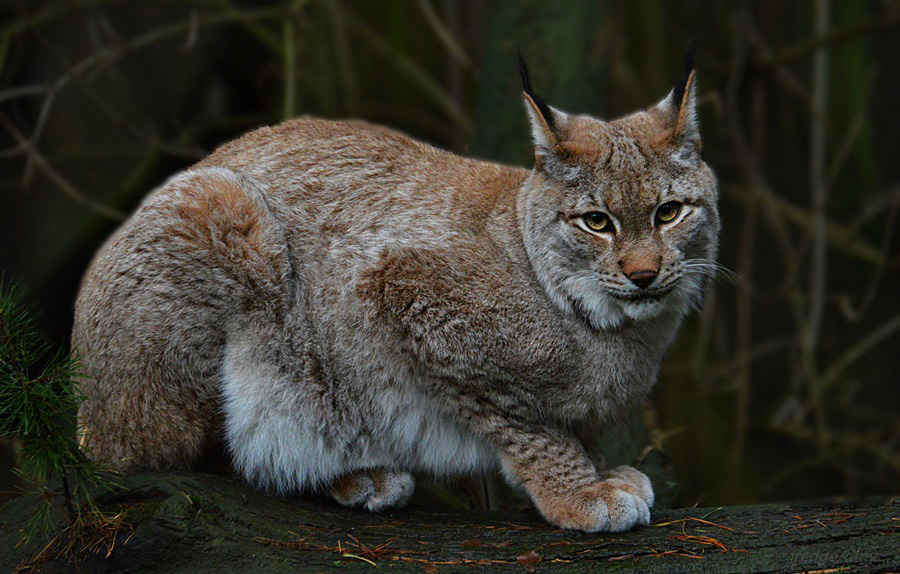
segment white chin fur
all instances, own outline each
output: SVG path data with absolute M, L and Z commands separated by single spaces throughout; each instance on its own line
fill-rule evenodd
M 628 301 L 612 296 L 601 286 L 592 274 L 576 274 L 564 282 L 563 289 L 577 304 L 581 312 L 596 330 L 610 330 L 621 326 L 627 319 L 643 321 L 659 317 L 667 310 L 679 309 L 683 313 L 688 310 L 693 293 L 697 288 L 692 281 L 687 281 L 672 293 L 655 300 Z
M 609 330 L 620 326 L 626 320 L 626 314 L 622 302 L 609 295 L 600 285 L 593 273 L 571 275 L 564 283 L 563 288 L 572 300 L 576 301 L 581 312 L 588 320 L 593 328 L 599 330 Z
M 644 320 L 654 318 L 660 315 L 666 307 L 667 302 L 662 299 L 641 301 L 639 302 L 623 302 L 622 306 L 624 314 L 628 317 L 635 320 Z
M 571 309 L 570 301 L 574 301 L 579 311 L 596 330 L 612 330 L 622 325 L 627 319 L 643 321 L 659 317 L 669 311 L 674 311 L 682 316 L 693 308 L 697 308 L 702 298 L 702 287 L 699 279 L 690 275 L 685 275 L 673 291 L 659 299 L 639 301 L 628 301 L 612 296 L 602 287 L 593 272 L 575 273 L 562 282 L 561 289 L 552 288 L 547 291 L 560 307 Z

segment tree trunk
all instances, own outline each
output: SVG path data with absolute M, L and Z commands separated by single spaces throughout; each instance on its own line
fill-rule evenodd
M 521 572 L 536 571 L 573 572 L 619 571 L 664 572 L 886 572 L 900 570 L 900 500 L 870 499 L 842 505 L 814 502 L 738 507 L 665 510 L 654 513 L 652 526 L 621 534 L 586 534 L 554 529 L 533 512 L 435 512 L 413 508 L 381 514 L 346 509 L 322 500 L 276 498 L 255 491 L 233 478 L 185 472 L 154 472 L 125 478 L 123 489 L 102 499 L 105 511 L 122 510 L 127 524 L 119 528 L 111 551 L 112 529 L 97 546 L 97 553 L 81 552 L 76 557 L 79 572 L 146 572 L 175 573 L 372 571 L 388 569 L 413 572 Z M 71 557 L 57 556 L 59 546 L 29 564 L 40 548 L 15 548 L 19 532 L 38 500 L 29 494 L 13 501 L 0 513 L 0 567 L 4 572 L 35 565 L 41 572 L 74 572 Z M 91 542 L 89 535 L 78 542 L 82 546 Z

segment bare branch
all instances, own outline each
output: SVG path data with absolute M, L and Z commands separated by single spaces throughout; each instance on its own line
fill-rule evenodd
M 821 326 L 827 278 L 826 273 L 827 258 L 826 239 L 827 216 L 825 211 L 827 196 L 825 171 L 826 151 L 826 127 L 824 119 L 827 112 L 828 54 L 826 47 L 822 47 L 815 53 L 813 77 L 813 112 L 810 119 L 812 128 L 810 138 L 810 177 L 813 249 L 812 258 L 811 281 L 812 291 L 810 299 L 809 317 L 803 339 L 804 350 L 810 362 L 816 349 Z M 830 21 L 830 0 L 816 0 L 815 14 L 816 36 L 821 37 L 827 34 Z
M 471 121 L 457 103 L 427 73 L 411 60 L 397 51 L 356 17 L 348 12 L 346 16 L 347 20 L 365 42 L 392 62 L 399 70 L 416 83 L 444 110 L 446 114 L 456 122 L 458 126 L 468 132 L 472 132 L 474 128 Z
M 121 221 L 127 218 L 125 214 L 96 201 L 88 197 L 56 171 L 36 148 L 32 144 L 12 123 L 5 115 L 0 114 L 0 122 L 26 153 L 36 167 L 42 171 L 60 190 L 78 203 L 104 216 L 114 220 Z
M 428 0 L 417 0 L 418 7 L 434 32 L 438 39 L 459 64 L 466 68 L 472 67 L 471 61 L 463 49 L 440 19 Z
M 895 4 L 886 15 L 877 17 L 861 22 L 834 29 L 828 34 L 817 36 L 799 43 L 776 54 L 772 54 L 762 58 L 753 63 L 753 68 L 763 68 L 784 65 L 803 58 L 815 53 L 821 48 L 832 46 L 846 41 L 871 34 L 875 32 L 885 32 L 900 26 L 900 11 Z

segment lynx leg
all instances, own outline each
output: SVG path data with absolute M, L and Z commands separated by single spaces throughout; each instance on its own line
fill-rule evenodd
M 538 432 L 516 429 L 510 436 L 504 455 L 504 471 L 513 481 L 522 483 L 542 515 L 550 522 L 564 528 L 593 532 L 607 531 L 616 532 L 626 531 L 636 526 L 649 524 L 651 507 L 654 499 L 651 484 L 645 475 L 630 467 L 618 467 L 600 477 L 576 438 L 552 431 Z
M 106 462 L 119 471 L 126 472 L 172 467 L 179 468 L 190 468 L 214 439 L 217 427 L 215 414 L 199 401 L 192 407 L 182 408 L 152 400 L 147 397 L 135 397 L 133 402 L 127 397 L 121 397 L 112 408 L 95 400 L 85 401 L 79 413 L 79 441 L 92 459 Z
M 254 184 L 228 169 L 197 169 L 181 174 L 150 196 L 136 213 L 102 248 L 85 277 L 76 305 L 72 342 L 83 368 L 82 390 L 87 398 L 79 410 L 79 423 L 89 455 L 126 471 L 191 466 L 206 447 L 216 441 L 221 429 L 220 402 L 221 356 L 228 330 L 251 314 L 278 313 L 287 270 L 280 227 L 266 209 Z
M 377 512 L 394 507 L 402 507 L 409 501 L 414 489 L 414 479 L 410 473 L 401 471 L 391 471 L 379 469 L 351 473 L 334 482 L 331 487 L 331 495 L 340 504 L 351 507 L 363 507 L 372 512 Z

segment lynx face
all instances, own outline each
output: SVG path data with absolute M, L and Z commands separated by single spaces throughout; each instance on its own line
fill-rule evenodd
M 534 132 L 536 165 L 520 206 L 520 222 L 531 262 L 545 289 L 560 307 L 583 316 L 595 329 L 613 329 L 627 320 L 645 320 L 665 315 L 677 320 L 702 301 L 706 279 L 714 272 L 719 228 L 716 185 L 713 174 L 700 157 L 700 138 L 696 118 L 692 72 L 656 107 L 609 123 L 584 116 L 569 116 L 544 104 L 526 85 L 526 102 Z

